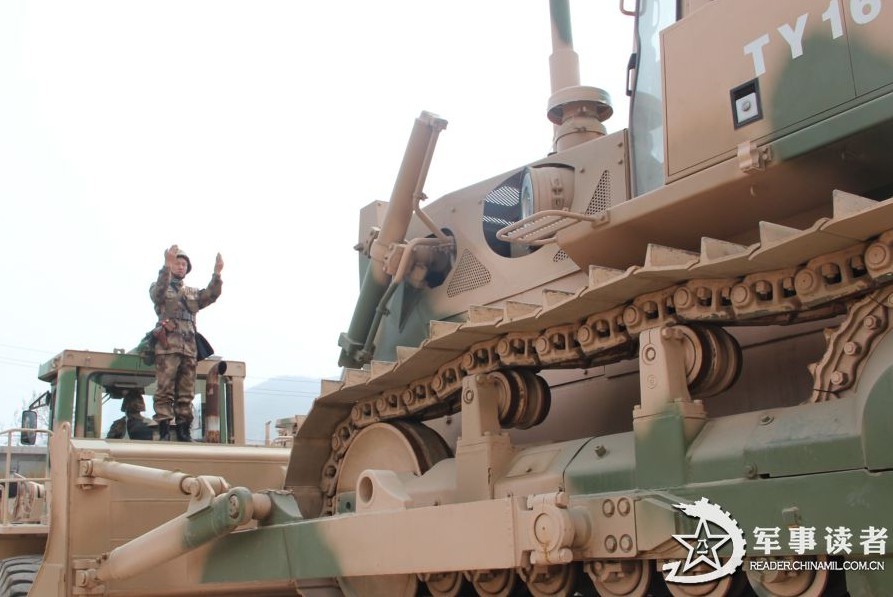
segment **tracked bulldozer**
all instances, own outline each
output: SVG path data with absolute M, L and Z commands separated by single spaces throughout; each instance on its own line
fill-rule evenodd
M 357 245 L 362 273 L 356 310 L 339 342 L 343 376 L 323 382 L 319 396 L 292 440 L 287 468 L 279 484 L 260 489 L 197 477 L 177 482 L 192 495 L 184 514 L 145 532 L 80 539 L 71 527 L 54 527 L 31 594 L 188 595 L 210 594 L 570 596 L 864 596 L 893 594 L 888 504 L 893 496 L 893 344 L 889 332 L 893 299 L 893 8 L 881 0 L 640 0 L 627 11 L 635 21 L 635 50 L 629 63 L 630 126 L 609 135 L 603 122 L 613 114 L 611 99 L 603 89 L 581 85 L 567 0 L 551 0 L 551 92 L 545 113 L 555 128 L 550 152 L 538 159 L 425 204 L 424 184 L 445 119 L 424 111 L 415 121 L 390 200 L 363 208 Z M 51 440 L 53 504 L 62 509 L 105 492 L 130 495 L 138 472 L 119 462 L 119 451 L 97 441 L 70 439 L 63 427 Z

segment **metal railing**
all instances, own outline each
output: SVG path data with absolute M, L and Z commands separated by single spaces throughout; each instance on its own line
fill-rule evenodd
M 44 497 L 44 503 L 49 504 L 49 451 L 48 446 L 43 446 L 43 476 L 37 477 L 23 476 L 12 471 L 12 466 L 15 449 L 27 448 L 27 446 L 13 445 L 13 434 L 25 432 L 46 434 L 48 438 L 52 436 L 52 431 L 45 429 L 12 428 L 0 432 L 0 437 L 6 436 L 6 445 L 0 447 L 6 451 L 4 475 L 0 480 L 0 491 L 2 495 L 0 499 L 0 527 L 6 528 L 13 525 L 20 529 L 22 524 L 36 524 L 42 527 L 46 524 L 43 520 L 43 511 L 37 512 L 37 519 L 32 515 L 22 517 L 20 512 L 10 513 L 10 494 L 14 485 L 16 494 L 14 504 L 24 504 L 28 496 L 28 492 L 35 488 L 34 501 L 38 501 L 38 497 Z M 21 451 L 20 454 L 40 454 L 40 451 Z

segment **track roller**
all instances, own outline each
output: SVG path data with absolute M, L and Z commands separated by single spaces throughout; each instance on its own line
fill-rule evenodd
M 653 575 L 651 562 L 646 560 L 595 560 L 586 563 L 584 569 L 593 582 L 598 593 L 602 597 L 645 597 L 648 593 Z
M 580 576 L 578 564 L 560 564 L 549 566 L 534 566 L 521 572 L 521 577 L 526 583 L 529 591 L 533 597 L 567 597 L 574 594 Z

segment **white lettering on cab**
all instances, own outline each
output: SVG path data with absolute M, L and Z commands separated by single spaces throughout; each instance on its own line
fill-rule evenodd
M 809 16 L 807 12 L 798 17 L 793 27 L 788 22 L 776 28 L 782 38 L 789 46 L 792 60 L 803 55 L 803 37 Z M 876 19 L 882 9 L 882 0 L 849 0 L 852 19 L 858 25 L 864 25 Z M 743 46 L 744 55 L 751 57 L 756 78 L 766 73 L 766 68 L 764 56 L 764 48 L 772 42 L 769 34 L 764 34 Z M 822 22 L 829 22 L 832 40 L 843 36 L 843 21 L 841 13 L 840 0 L 830 0 L 827 10 L 821 14 Z

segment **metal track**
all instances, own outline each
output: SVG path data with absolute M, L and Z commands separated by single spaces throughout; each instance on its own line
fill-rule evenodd
M 874 306 L 889 302 L 890 292 L 882 288 L 893 279 L 893 199 L 879 202 L 835 190 L 832 218 L 823 218 L 804 231 L 764 222 L 760 226 L 760 241 L 749 247 L 703 237 L 700 254 L 649 244 L 644 264 L 623 271 L 591 266 L 587 285 L 575 292 L 544 291 L 542 305 L 507 302 L 500 308 L 472 306 L 461 323 L 430 321 L 429 336 L 418 348 L 397 347 L 397 362 L 375 362 L 363 370 L 345 370 L 342 380 L 323 382 L 321 394 L 295 442 L 294 457 L 309 458 L 308 445 L 320 459 L 319 441 L 331 433 L 327 462 L 305 468 L 322 472 L 323 514 L 331 513 L 340 462 L 357 431 L 376 422 L 405 418 L 428 419 L 459 410 L 457 394 L 464 376 L 515 368 L 542 369 L 580 367 L 607 364 L 636 356 L 638 335 L 645 329 L 677 323 L 707 323 L 717 325 L 767 325 L 825 318 L 846 312 L 851 305 L 853 313 L 830 339 L 825 357 L 813 367 L 816 383 L 812 401 L 827 400 L 851 385 L 873 342 L 888 326 Z

